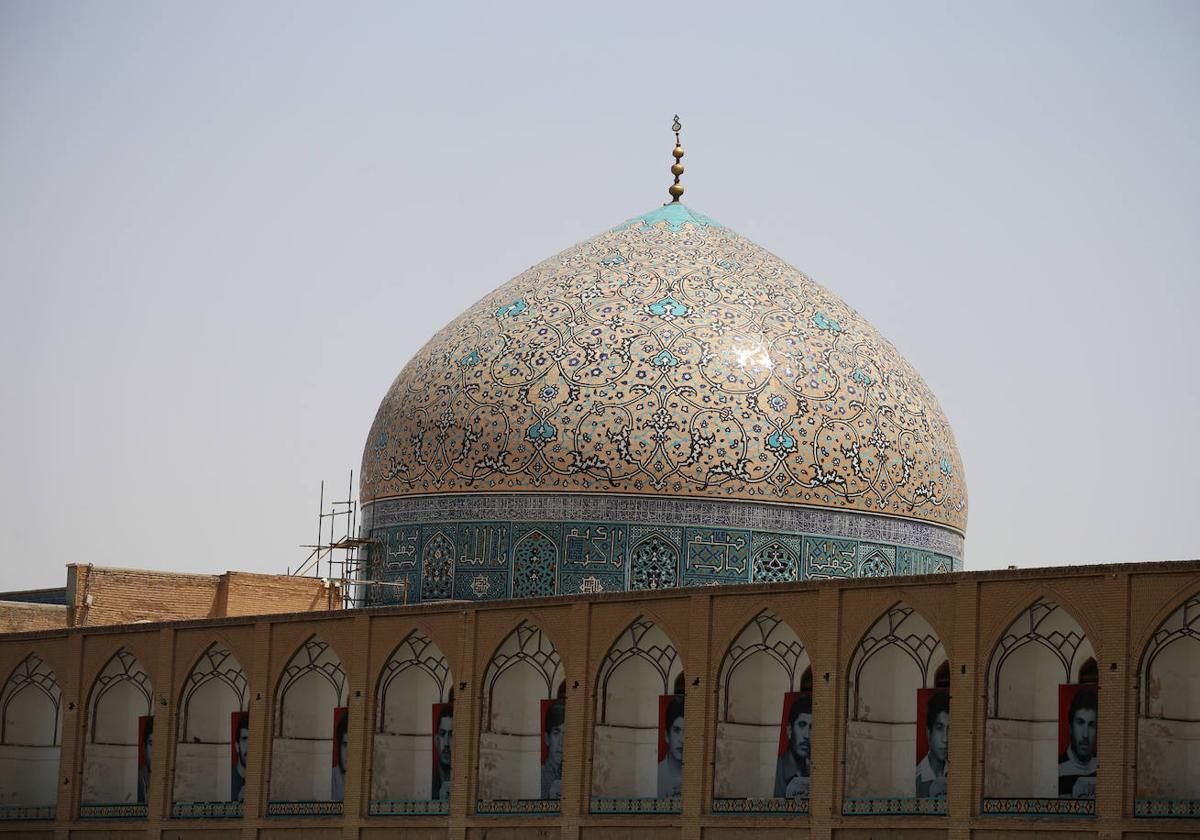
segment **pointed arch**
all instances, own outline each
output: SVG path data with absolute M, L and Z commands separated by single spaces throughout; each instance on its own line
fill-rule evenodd
M 800 679 L 810 662 L 807 649 L 793 628 L 771 609 L 763 609 L 747 622 L 727 648 L 722 658 L 718 678 L 719 701 L 718 708 L 718 720 L 738 721 L 738 714 L 730 708 L 730 686 L 736 678 L 738 669 L 764 659 L 773 664 L 780 673 L 777 681 L 788 692 L 800 691 Z
M 851 683 L 850 706 L 852 720 L 872 720 L 864 702 L 863 689 L 864 674 L 869 674 L 872 661 L 877 657 L 897 658 L 911 663 L 918 676 L 915 687 L 932 687 L 937 667 L 948 659 L 941 637 L 923 616 L 903 600 L 892 605 L 865 633 L 855 648 L 851 658 L 849 678 Z M 915 715 L 907 718 L 908 722 L 915 721 Z M 888 722 L 902 722 L 893 719 Z
M 565 681 L 565 666 L 550 636 L 528 618 L 523 618 L 494 651 L 485 669 L 481 690 L 477 809 L 488 810 L 495 801 L 543 800 L 547 803 L 537 807 L 539 814 L 556 812 L 558 796 L 550 794 L 542 783 L 541 741 L 542 711 L 544 704 L 557 698 L 559 685 Z
M 798 711 L 807 708 L 807 718 L 800 722 L 804 730 L 795 745 L 795 753 L 802 758 L 796 772 L 807 771 L 809 744 L 808 729 L 812 721 L 811 690 L 807 699 L 800 699 L 804 674 L 811 673 L 808 652 L 794 629 L 774 611 L 764 607 L 749 619 L 724 651 L 718 671 L 718 693 L 714 772 L 714 797 L 718 800 L 751 800 L 753 810 L 779 810 L 779 805 L 759 801 L 785 797 L 775 790 L 782 724 L 794 703 Z
M 592 808 L 604 810 L 613 799 L 639 801 L 638 806 L 661 812 L 675 812 L 678 807 L 678 799 L 672 792 L 677 785 L 682 755 L 682 722 L 677 750 L 661 756 L 660 720 L 664 703 L 678 707 L 678 711 L 666 711 L 668 718 L 683 721 L 684 698 L 675 692 L 676 682 L 683 672 L 684 663 L 674 642 L 660 624 L 642 613 L 626 626 L 612 643 L 599 665 L 596 683 L 596 708 L 592 772 Z M 674 769 L 665 775 L 660 770 L 664 761 Z
M 61 689 L 52 669 L 37 653 L 33 651 L 13 668 L 0 692 L 0 745 L 61 746 Z M 38 713 L 32 718 L 23 713 L 19 715 L 10 715 L 10 710 L 26 691 L 32 691 Z
M 1138 674 L 1136 816 L 1200 813 L 1200 772 L 1194 756 L 1200 755 L 1200 592 L 1193 592 L 1157 625 L 1141 654 Z
M 292 813 L 297 802 L 338 803 L 321 812 L 339 813 L 343 792 L 345 755 L 341 754 L 340 765 L 332 759 L 340 753 L 340 739 L 335 739 L 335 720 L 345 720 L 338 728 L 356 725 L 341 709 L 346 708 L 348 697 L 348 680 L 342 661 L 335 650 L 318 634 L 308 637 L 295 651 L 278 678 L 274 697 L 275 723 L 273 731 L 269 813 L 273 815 Z
M 413 628 L 394 649 L 380 671 L 376 687 L 376 706 L 371 777 L 370 814 L 418 813 L 443 813 L 438 772 L 431 774 L 430 755 L 442 755 L 435 751 L 434 731 L 441 728 L 447 746 L 452 745 L 453 699 L 453 674 L 449 663 L 439 646 L 421 630 Z M 450 726 L 444 723 L 444 718 L 450 718 Z
M 94 806 L 137 805 L 131 815 L 144 816 L 153 765 L 146 749 L 151 744 L 154 708 L 153 697 L 154 689 L 149 675 L 133 652 L 121 646 L 107 661 L 91 684 L 88 694 L 81 803 Z
M 559 560 L 557 542 L 544 532 L 534 529 L 524 534 L 517 540 L 512 549 L 513 565 L 513 597 L 517 598 L 553 596 L 556 592 Z
M 984 806 L 1002 813 L 1029 798 L 1055 800 L 1059 797 L 1060 686 L 1076 683 L 1085 664 L 1096 656 L 1092 643 L 1076 615 L 1051 597 L 1045 587 L 1038 587 L 1009 621 L 989 652 L 986 674 L 986 711 L 984 753 Z M 1079 807 L 1073 799 L 1062 799 L 1063 807 Z M 1060 807 L 1054 801 L 1046 807 Z
M 1012 687 L 1031 685 L 1027 675 L 1036 671 L 1046 682 L 1055 675 L 1059 677 L 1055 684 L 1072 682 L 1087 659 L 1096 656 L 1091 643 L 1076 617 L 1056 602 L 1042 595 L 1021 610 L 1008 625 L 992 649 L 988 665 L 988 716 L 994 718 L 1027 716 L 1029 709 L 1022 697 L 1010 697 L 1001 681 L 1007 667 L 1014 662 L 1019 663 L 1013 671 L 1025 674 L 1025 679 L 1012 681 Z M 1029 652 L 1028 645 L 1035 645 L 1040 655 Z M 1005 705 L 1015 705 L 1011 712 Z
M 0 690 L 0 788 L 5 794 L 0 810 L 21 818 L 53 818 L 57 794 L 57 778 L 60 759 L 62 722 L 61 689 L 53 671 L 37 652 L 31 652 L 12 669 Z
M 173 816 L 190 816 L 190 803 L 210 803 L 207 812 L 212 813 L 219 803 L 231 803 L 223 811 L 226 816 L 241 815 L 239 800 L 244 792 L 248 754 L 246 739 L 240 738 L 241 728 L 248 727 L 249 687 L 245 671 L 233 653 L 219 641 L 214 641 L 200 653 L 180 687 L 179 718 L 172 800 Z M 232 750 L 237 750 L 238 760 L 235 766 L 231 759 Z
M 136 740 L 124 741 L 120 740 L 108 741 L 103 739 L 117 737 L 122 729 L 128 729 L 123 720 L 106 720 L 103 716 L 111 710 L 114 714 L 126 708 L 136 716 L 152 716 L 154 711 L 152 683 L 148 674 L 134 654 L 123 646 L 113 654 L 92 683 L 89 693 L 88 710 L 88 742 L 93 743 L 136 744 Z M 123 696 L 113 702 L 113 694 L 118 692 Z M 137 733 L 130 731 L 130 738 L 134 737 Z
M 903 600 L 889 605 L 863 635 L 851 653 L 847 677 L 847 714 L 844 813 L 854 813 L 872 800 L 903 801 L 904 813 L 945 813 L 945 752 L 938 757 L 934 777 L 923 785 L 914 772 L 919 717 L 924 706 L 918 699 L 923 690 L 934 689 L 937 670 L 948 658 L 940 635 L 922 613 Z M 922 761 L 931 761 L 932 748 Z

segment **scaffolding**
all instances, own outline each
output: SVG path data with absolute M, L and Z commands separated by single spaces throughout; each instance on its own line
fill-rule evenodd
M 365 605 L 369 587 L 380 587 L 399 590 L 396 594 L 401 603 L 408 604 L 408 580 L 388 581 L 371 579 L 366 549 L 379 541 L 359 537 L 358 501 L 354 496 L 354 471 L 350 469 L 347 495 L 344 500 L 330 500 L 326 510 L 325 481 L 321 480 L 318 513 L 318 536 L 315 544 L 300 545 L 309 551 L 308 555 L 295 570 L 287 569 L 289 576 L 308 576 L 324 580 L 327 585 L 330 609 L 347 609 Z

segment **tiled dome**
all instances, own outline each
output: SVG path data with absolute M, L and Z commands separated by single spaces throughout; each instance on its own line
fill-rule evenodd
M 624 494 L 770 503 L 886 515 L 966 530 L 967 506 L 962 464 L 950 426 L 932 393 L 911 365 L 859 314 L 810 278 L 723 226 L 677 203 L 651 211 L 540 263 L 486 296 L 436 334 L 399 373 L 379 408 L 363 455 L 361 501 L 435 494 Z

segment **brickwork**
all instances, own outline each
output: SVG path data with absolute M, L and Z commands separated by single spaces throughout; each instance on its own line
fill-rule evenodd
M 341 606 L 339 591 L 314 578 L 230 572 L 217 576 L 97 567 L 90 565 L 69 565 L 68 573 L 69 626 L 96 626 L 289 612 L 306 612 L 331 609 Z
M 295 613 L 253 618 L 233 616 L 137 625 L 46 629 L 0 636 L 0 678 L 34 651 L 52 667 L 61 687 L 64 719 L 57 818 L 40 822 L 0 821 L 0 833 L 60 840 L 156 840 L 172 838 L 257 840 L 282 834 L 344 840 L 371 836 L 438 838 L 710 838 L 735 836 L 968 838 L 1162 838 L 1200 835 L 1200 821 L 1133 818 L 1138 665 L 1146 642 L 1158 623 L 1200 587 L 1200 561 L 1174 563 L 992 572 L 605 594 L 481 604 L 448 603 L 312 614 L 314 590 L 296 592 Z M 1104 704 L 1095 817 L 981 816 L 986 672 L 994 647 L 1013 619 L 1039 597 L 1051 598 L 1069 610 L 1086 630 L 1096 652 Z M 950 659 L 954 717 L 946 816 L 843 816 L 848 661 L 864 633 L 884 611 L 901 600 L 916 608 L 938 632 Z M 751 618 L 768 608 L 792 625 L 812 658 L 814 713 L 810 815 L 711 814 L 717 684 L 720 665 L 729 644 Z M 684 662 L 689 718 L 682 813 L 629 816 L 589 814 L 592 737 L 596 713 L 596 673 L 613 640 L 638 616 L 648 616 L 670 636 Z M 560 816 L 484 816 L 475 813 L 482 679 L 494 650 L 523 621 L 535 622 L 552 640 L 565 665 L 568 714 Z M 367 816 L 379 675 L 392 651 L 408 632 L 419 629 L 441 648 L 452 670 L 456 708 L 453 791 L 448 816 Z M 349 679 L 351 765 L 342 817 L 266 817 L 271 775 L 271 734 L 278 729 L 276 691 L 283 669 L 305 640 L 317 633 L 339 654 Z M 232 819 L 170 819 L 181 687 L 205 648 L 218 643 L 233 654 L 248 675 L 251 742 L 244 817 Z M 147 818 L 140 820 L 79 820 L 80 780 L 92 683 L 112 656 L 123 647 L 135 654 L 153 683 L 158 738 Z M 221 598 L 230 612 L 284 603 L 278 590 L 255 597 L 253 576 L 235 575 L 222 584 L 183 586 L 199 610 L 211 611 Z M 123 573 L 81 581 L 106 598 L 149 578 Z
M 0 633 L 8 633 L 63 628 L 68 626 L 69 610 L 66 606 L 18 602 L 0 601 Z

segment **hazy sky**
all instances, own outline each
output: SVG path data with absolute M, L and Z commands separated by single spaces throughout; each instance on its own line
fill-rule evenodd
M 684 120 L 687 202 L 810 274 L 870 319 L 925 376 L 956 430 L 970 493 L 967 568 L 1180 559 L 1200 557 L 1200 270 L 1200 3 L 1087 3 L 665 4 L 76 3 L 2 0 L 0 21 L 0 589 L 60 585 L 69 561 L 212 573 L 230 569 L 283 572 L 314 538 L 319 480 L 344 488 L 390 380 L 436 329 L 492 288 L 545 257 L 667 200 L 671 115 Z

